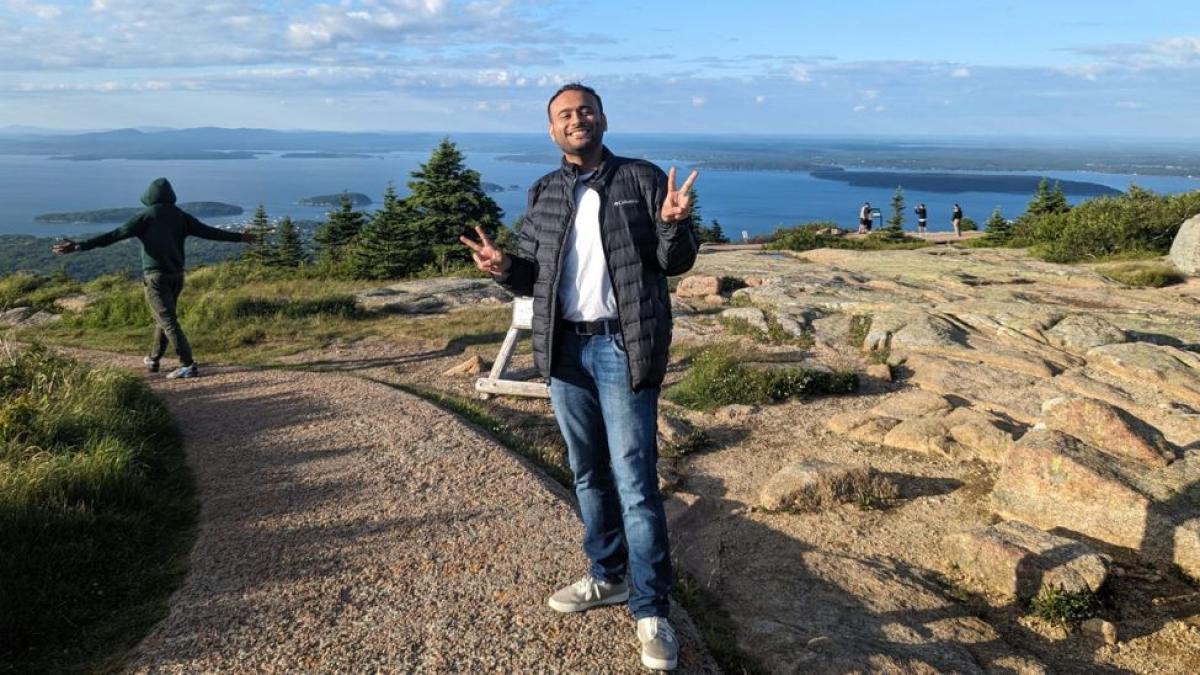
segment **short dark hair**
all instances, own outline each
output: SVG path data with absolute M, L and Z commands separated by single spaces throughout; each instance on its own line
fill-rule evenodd
M 586 93 L 592 96 L 597 101 L 597 112 L 603 113 L 603 107 L 601 97 L 594 89 L 579 82 L 573 82 L 562 85 L 550 98 L 546 106 L 548 118 L 550 115 L 550 107 L 555 99 L 565 92 L 570 91 L 578 91 Z

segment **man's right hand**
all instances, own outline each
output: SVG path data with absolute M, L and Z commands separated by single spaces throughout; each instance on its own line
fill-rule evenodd
M 460 236 L 460 241 L 472 250 L 472 256 L 478 268 L 495 276 L 499 276 L 505 273 L 511 264 L 509 257 L 493 243 L 482 228 L 477 226 L 476 231 L 480 238 L 479 244 L 464 236 Z
M 57 244 L 52 247 L 52 251 L 56 254 L 62 254 L 71 253 L 80 250 L 78 243 L 72 240 L 67 239 L 62 242 Z

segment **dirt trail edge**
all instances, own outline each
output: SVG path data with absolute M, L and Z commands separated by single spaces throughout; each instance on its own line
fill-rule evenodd
M 501 671 L 642 672 L 633 622 L 623 607 L 602 608 L 580 615 L 558 615 L 544 605 L 547 594 L 585 569 L 579 548 L 580 529 L 565 491 L 477 430 L 421 399 L 348 375 L 207 367 L 200 379 L 173 382 L 152 375 L 152 387 L 165 400 L 182 430 L 202 507 L 188 579 L 172 599 L 168 616 L 139 646 L 128 663 L 131 672 L 320 672 Z M 681 631 L 681 672 L 716 671 L 685 611 L 676 606 L 672 616 Z M 132 368 L 133 361 L 111 356 L 104 360 Z

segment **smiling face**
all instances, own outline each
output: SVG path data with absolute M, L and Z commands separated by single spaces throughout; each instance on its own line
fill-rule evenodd
M 596 98 L 584 91 L 568 90 L 558 95 L 549 105 L 549 132 L 552 139 L 564 153 L 569 161 L 578 164 L 585 164 L 592 160 L 598 160 L 601 153 L 603 135 L 607 127 L 606 119 Z

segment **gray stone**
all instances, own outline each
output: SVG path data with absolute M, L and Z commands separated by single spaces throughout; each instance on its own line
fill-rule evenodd
M 1099 618 L 1094 618 L 1086 620 L 1082 623 L 1081 628 L 1084 634 L 1103 641 L 1108 645 L 1114 645 L 1118 643 L 1118 634 L 1116 625 L 1109 621 Z
M 356 299 L 359 305 L 368 310 L 409 314 L 439 313 L 465 307 L 475 307 L 481 305 L 501 305 L 512 300 L 513 295 L 489 279 L 434 278 L 408 281 L 363 291 L 357 294 Z
M 705 296 L 716 295 L 720 293 L 720 278 L 715 276 L 705 275 L 695 275 L 686 277 L 680 281 L 676 289 L 676 295 L 682 298 L 705 297 Z
M 1085 544 L 1048 533 L 1023 523 L 1015 521 L 948 535 L 943 542 L 949 559 L 966 575 L 991 592 L 1007 599 L 1028 600 L 1047 588 L 1076 592 L 1097 591 L 1107 577 L 1108 561 Z
M 1090 445 L 1115 456 L 1141 462 L 1151 466 L 1166 466 L 1174 457 L 1169 444 L 1159 431 L 1128 413 L 1104 402 L 1089 398 L 1056 398 L 1044 402 L 1045 423 L 1049 428 L 1064 432 L 1086 442 Z
M 1182 273 L 1193 276 L 1200 274 L 1200 213 L 1190 218 L 1183 223 L 1177 233 L 1170 249 L 1169 258 L 1173 265 Z
M 763 332 L 764 334 L 768 332 L 769 328 L 764 312 L 760 309 L 754 308 L 739 307 L 723 310 L 720 316 L 723 319 L 745 322 L 754 328 Z
M 1104 345 L 1128 342 L 1128 336 L 1124 331 L 1099 317 L 1087 314 L 1077 314 L 1066 317 L 1044 332 L 1044 336 L 1050 344 L 1080 354 L 1086 353 L 1090 349 Z
M 949 412 L 954 407 L 946 398 L 937 393 L 922 389 L 915 389 L 890 396 L 871 409 L 872 414 L 904 420 L 912 419 L 929 415 Z

